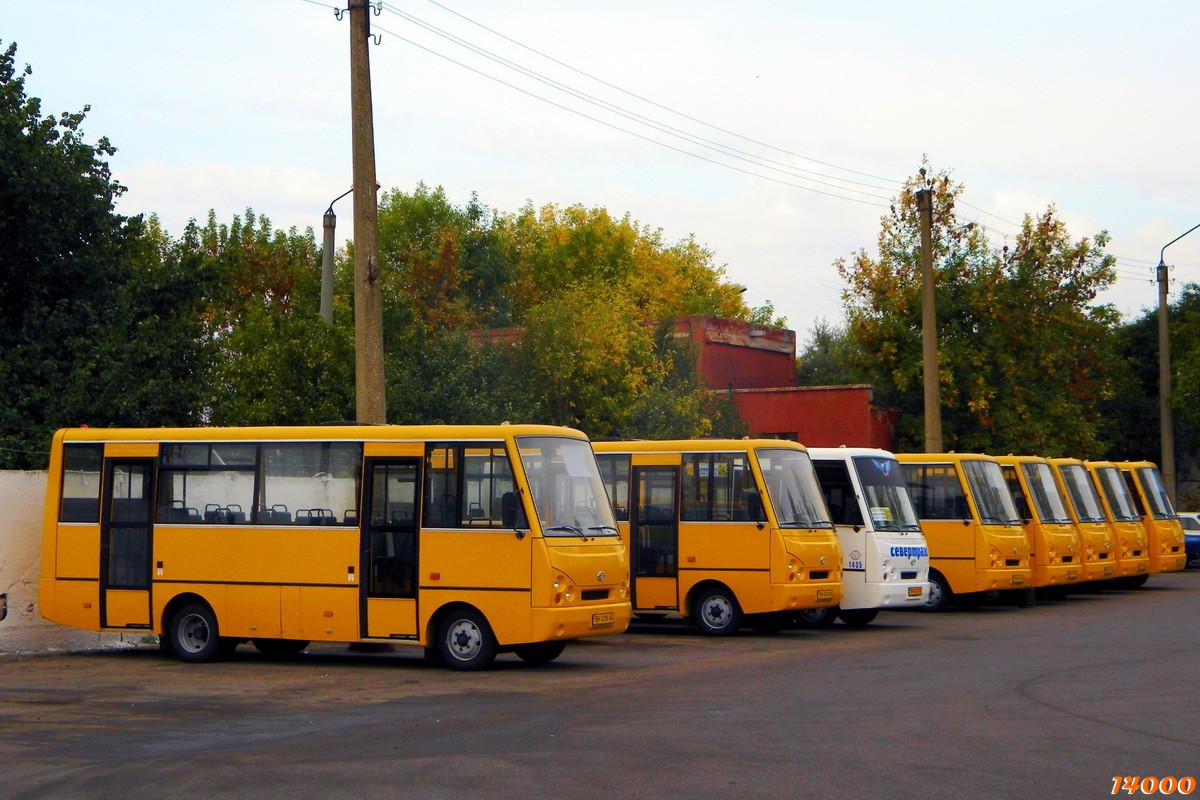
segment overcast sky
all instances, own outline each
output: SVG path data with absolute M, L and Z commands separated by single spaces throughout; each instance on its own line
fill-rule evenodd
M 1200 222 L 1200 103 L 1200 2 L 1014 1 L 997 2 L 859 2 L 650 0 L 580 3 L 563 0 L 395 0 L 371 21 L 381 43 L 371 48 L 378 181 L 385 189 L 443 185 L 452 203 L 465 205 L 474 191 L 492 209 L 511 213 L 527 203 L 602 207 L 658 230 L 671 242 L 694 234 L 755 306 L 770 300 L 804 341 L 815 319 L 844 320 L 834 260 L 874 246 L 887 201 L 927 154 L 934 169 L 949 168 L 966 186 L 966 214 L 991 228 L 998 243 L 1028 214 L 1055 203 L 1075 239 L 1108 229 L 1120 278 L 1105 297 L 1129 318 L 1158 303 L 1153 270 L 1163 245 Z M 28 3 L 0 0 L 0 39 L 18 44 L 17 63 L 33 66 L 26 92 L 43 100 L 43 114 L 91 108 L 83 131 L 90 142 L 107 135 L 119 151 L 110 164 L 128 191 L 118 207 L 123 214 L 157 213 L 172 234 L 213 209 L 224 223 L 250 206 L 280 227 L 320 228 L 324 208 L 350 186 L 349 23 L 322 0 L 103 0 Z M 1175 296 L 1184 282 L 1200 282 L 1200 230 L 1167 249 Z M 350 198 L 337 204 L 340 241 L 353 231 Z

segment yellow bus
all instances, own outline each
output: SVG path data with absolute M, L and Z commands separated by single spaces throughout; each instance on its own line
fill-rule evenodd
M 1136 510 L 1141 517 L 1146 534 L 1149 553 L 1149 573 L 1156 573 L 1183 570 L 1186 564 L 1185 544 L 1182 526 L 1167 493 L 1157 466 L 1147 461 L 1115 463 L 1124 477 Z
M 1034 587 L 1048 591 L 1052 595 L 1060 595 L 1082 579 L 1082 543 L 1080 535 L 1067 510 L 1065 501 L 1048 460 L 1040 457 L 1008 455 L 997 457 L 1018 513 L 1023 522 L 1029 543 Z
M 209 661 L 226 655 L 247 639 L 266 656 L 295 655 L 314 641 L 412 644 L 452 669 L 483 669 L 502 651 L 535 663 L 555 659 L 570 639 L 621 632 L 629 622 L 628 564 L 587 437 L 575 430 L 546 426 L 339 426 L 170 429 L 65 429 L 54 435 L 49 468 L 39 595 L 42 615 L 53 622 L 89 630 L 153 632 L 184 661 Z
M 744 621 L 760 632 L 776 632 L 790 622 L 799 609 L 837 606 L 842 598 L 841 563 L 838 542 L 807 453 L 801 445 L 784 440 L 729 440 L 596 442 L 593 447 L 631 558 L 633 611 L 640 616 L 682 615 L 707 635 L 729 635 L 738 631 Z
M 948 453 L 944 454 L 897 454 L 930 551 L 929 595 L 924 607 L 932 611 L 940 610 L 955 599 L 968 603 L 978 601 L 982 593 L 993 591 L 1006 592 L 1030 590 L 1033 581 L 1029 545 L 998 462 L 989 455 Z
M 1095 584 L 1115 579 L 1118 569 L 1116 533 L 1109 521 L 1096 486 L 1084 462 L 1074 458 L 1054 458 L 1049 460 L 1059 486 L 1067 501 L 1067 510 L 1075 525 L 1080 536 L 1083 571 L 1082 581 Z
M 1099 491 L 1100 498 L 1108 519 L 1114 530 L 1118 568 L 1115 580 L 1123 587 L 1133 588 L 1143 585 L 1149 576 L 1149 552 L 1146 532 L 1120 470 L 1114 463 L 1106 461 L 1084 461 Z

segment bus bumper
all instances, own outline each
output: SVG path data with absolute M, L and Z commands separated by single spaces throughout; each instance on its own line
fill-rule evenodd
M 532 642 L 566 640 L 625 632 L 633 615 L 629 602 L 580 606 L 570 606 L 558 608 L 532 608 L 531 632 Z
M 907 581 L 891 583 L 864 583 L 858 584 L 846 583 L 841 603 L 842 609 L 892 608 L 915 607 L 921 606 L 928 598 L 929 586 L 926 581 Z
M 1094 560 L 1083 563 L 1083 575 L 1082 580 L 1087 582 L 1108 580 L 1117 577 L 1118 565 L 1116 561 L 1108 560 Z
M 1186 565 L 1186 554 L 1182 552 L 1176 553 L 1168 553 L 1160 555 L 1151 555 L 1149 559 L 1149 571 L 1153 573 L 1170 572 L 1183 570 Z
M 773 611 L 785 611 L 818 608 L 833 607 L 838 606 L 843 598 L 842 581 L 817 582 L 795 585 L 790 584 L 783 587 L 783 591 L 776 594 L 784 599 L 783 603 L 773 603 Z
M 1034 572 L 1034 587 L 1066 586 L 1077 583 L 1083 578 L 1083 569 L 1081 565 L 1075 564 L 1055 564 L 1051 565 L 1038 565 Z
M 1135 577 L 1140 575 L 1149 574 L 1150 570 L 1149 568 L 1150 560 L 1148 556 L 1143 556 L 1124 559 L 1119 559 L 1118 564 L 1117 577 Z
M 1031 568 L 1026 567 L 1022 568 L 982 569 L 976 570 L 976 584 L 975 591 L 980 592 L 1027 589 L 1033 587 L 1033 574 Z

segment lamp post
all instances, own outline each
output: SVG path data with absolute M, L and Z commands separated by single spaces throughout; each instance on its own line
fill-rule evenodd
M 331 325 L 333 321 L 333 312 L 332 308 L 333 298 L 336 216 L 333 210 L 334 203 L 351 193 L 352 188 L 332 201 L 323 216 L 323 235 L 322 273 L 320 303 L 320 314 L 326 323 Z
M 1159 402 L 1160 408 L 1161 472 L 1167 493 L 1173 505 L 1176 501 L 1176 487 L 1173 430 L 1173 419 L 1170 402 L 1171 386 L 1169 341 L 1167 317 L 1168 313 L 1168 268 L 1165 262 L 1165 249 L 1199 228 L 1199 224 L 1164 245 L 1160 252 L 1160 261 L 1157 268 L 1157 280 L 1159 284 L 1159 379 L 1160 383 Z

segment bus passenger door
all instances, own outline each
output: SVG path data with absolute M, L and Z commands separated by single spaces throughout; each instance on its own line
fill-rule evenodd
M 678 586 L 679 466 L 634 466 L 632 473 L 635 496 L 630 504 L 631 566 L 634 582 L 632 596 L 634 609 L 679 611 Z
M 155 461 L 151 459 L 111 458 L 105 460 L 105 474 L 100 534 L 101 624 L 102 628 L 150 628 L 150 586 L 153 519 L 153 489 Z
M 365 638 L 415 638 L 417 634 L 417 570 L 421 458 L 367 458 L 365 472 L 362 524 L 362 597 L 360 630 Z

